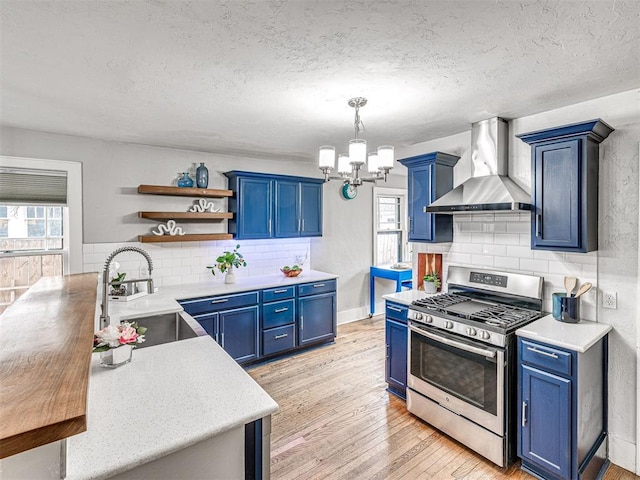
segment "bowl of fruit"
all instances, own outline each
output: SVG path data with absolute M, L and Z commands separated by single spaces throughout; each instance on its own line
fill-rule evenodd
M 294 266 L 285 266 L 281 268 L 281 272 L 286 276 L 289 277 L 296 277 L 302 273 L 302 269 L 297 265 L 292 265 Z

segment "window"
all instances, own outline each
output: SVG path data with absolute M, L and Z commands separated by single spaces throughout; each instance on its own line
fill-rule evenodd
M 81 163 L 75 162 L 0 156 L 0 254 L 0 314 L 41 277 L 82 272 L 82 200 Z
M 408 248 L 406 226 L 406 191 L 401 189 L 375 188 L 374 193 L 374 265 L 394 264 L 408 259 Z

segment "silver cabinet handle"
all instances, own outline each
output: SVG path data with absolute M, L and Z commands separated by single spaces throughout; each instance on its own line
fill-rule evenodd
M 541 237 L 541 228 L 542 218 L 541 214 L 536 214 L 536 235 L 537 237 Z
M 282 308 L 274 310 L 274 313 L 280 313 L 288 311 L 288 307 L 284 307 L 286 308 Z
M 211 305 L 212 304 L 226 303 L 228 300 L 228 298 L 223 298 L 225 299 L 220 299 L 211 301 Z
M 528 402 L 524 401 L 522 403 L 522 411 L 521 426 L 524 427 L 526 426 L 527 420 L 526 410 L 527 408 L 527 403 Z
M 323 287 L 326 285 L 323 283 L 319 283 L 321 284 L 314 284 L 313 287 L 316 288 Z
M 280 289 L 278 290 L 274 290 L 273 293 L 276 294 L 286 293 L 287 291 L 287 289 Z
M 221 332 L 220 335 L 221 340 L 220 344 L 224 349 L 224 332 Z
M 304 318 L 302 315 L 300 318 L 301 323 L 300 325 L 300 329 L 303 330 L 304 328 Z
M 558 355 L 540 350 L 534 347 L 527 347 L 527 350 L 543 355 L 557 359 L 559 358 Z
M 274 336 L 274 339 L 280 339 L 288 337 L 288 334 L 286 333 L 284 334 L 282 334 Z
M 305 227 L 305 221 L 303 217 L 301 224 L 302 224 L 301 229 L 301 231 L 304 231 Z
M 391 306 L 387 306 L 388 309 L 394 311 L 398 312 L 402 312 L 403 310 L 403 309 L 396 307 Z

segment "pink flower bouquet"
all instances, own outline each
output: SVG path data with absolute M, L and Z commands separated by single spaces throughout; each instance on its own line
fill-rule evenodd
M 144 335 L 148 328 L 139 326 L 135 323 L 124 322 L 119 325 L 109 325 L 96 333 L 94 336 L 94 343 L 93 352 L 104 352 L 125 345 L 130 345 L 135 348 L 136 344 L 143 343 L 145 339 Z

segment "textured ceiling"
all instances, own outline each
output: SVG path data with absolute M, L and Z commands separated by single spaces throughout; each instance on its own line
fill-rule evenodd
M 332 144 L 342 150 L 353 133 L 353 110 L 346 105 L 349 97 L 366 96 L 370 103 L 360 111 L 369 144 L 403 146 L 467 130 L 470 123 L 495 115 L 513 118 L 640 87 L 640 1 L 505 0 L 430 1 L 420 0 L 271 0 L 163 1 L 71 0 L 0 0 L 1 123 L 9 126 L 122 141 L 267 158 L 314 159 L 319 145 Z

